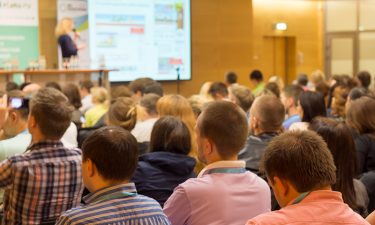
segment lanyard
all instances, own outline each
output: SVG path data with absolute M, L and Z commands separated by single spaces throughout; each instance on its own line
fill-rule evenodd
M 223 173 L 236 174 L 245 173 L 246 171 L 246 169 L 244 168 L 213 168 L 215 169 L 211 169 L 205 172 L 205 174 L 212 174 Z
M 110 200 L 119 199 L 117 198 L 133 197 L 137 195 L 137 193 L 133 192 L 119 192 L 111 194 L 103 196 L 102 196 L 96 199 L 95 202 L 99 203 Z
M 307 197 L 311 192 L 305 192 L 301 194 L 293 201 L 292 205 L 297 204 L 299 203 Z

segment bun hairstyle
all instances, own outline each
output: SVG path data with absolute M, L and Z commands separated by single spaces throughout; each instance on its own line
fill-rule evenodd
M 131 98 L 127 97 L 120 97 L 113 101 L 109 108 L 106 121 L 108 125 L 117 126 L 121 127 L 124 129 L 131 131 L 135 126 L 137 119 L 137 108 L 135 103 Z

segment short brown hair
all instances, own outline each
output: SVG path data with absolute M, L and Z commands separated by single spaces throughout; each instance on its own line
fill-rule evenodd
M 134 93 L 141 92 L 143 96 L 144 92 L 144 91 L 147 85 L 149 85 L 155 83 L 155 82 L 152 78 L 146 77 L 142 77 L 144 78 L 138 78 L 130 82 L 128 88 L 129 86 L 130 91 Z
M 120 126 L 121 127 L 127 130 L 132 130 L 135 126 L 137 118 L 137 111 L 135 102 L 130 98 L 128 97 L 121 97 L 116 99 L 110 106 L 107 115 L 107 120 L 110 125 Z
M 41 132 L 46 138 L 59 139 L 62 137 L 66 130 L 70 126 L 72 116 L 73 108 L 70 104 L 67 98 L 64 94 L 57 90 L 52 88 L 41 88 L 35 95 L 31 100 L 30 105 L 30 113 L 35 119 L 39 127 Z
M 141 99 L 139 105 L 140 103 L 140 106 L 144 107 L 146 111 L 149 115 L 158 115 L 158 113 L 156 107 L 158 101 L 161 97 L 159 95 L 151 93 L 147 94 L 145 94 Z
M 80 88 L 81 89 L 85 89 L 90 93 L 92 87 L 93 89 L 94 85 L 92 81 L 90 80 L 83 80 L 85 81 L 81 81 L 79 82 Z
M 214 142 L 218 151 L 219 155 L 224 159 L 229 158 L 233 156 L 238 154 L 240 150 L 244 147 L 248 134 L 248 125 L 246 116 L 243 110 L 238 106 L 231 102 L 223 101 L 218 101 L 209 103 L 208 103 L 202 113 L 199 117 L 197 125 L 201 136 L 209 139 Z
M 333 185 L 336 181 L 335 165 L 331 154 L 324 140 L 316 133 L 312 131 L 289 131 L 278 136 L 272 139 L 265 151 L 263 157 L 261 164 L 261 169 L 265 171 L 268 178 L 269 178 L 272 183 L 275 176 L 290 181 L 299 193 L 310 191 L 316 188 L 321 188 L 329 185 Z
M 246 112 L 248 112 L 255 99 L 250 89 L 244 86 L 236 85 L 238 86 L 234 86 L 230 87 L 230 91 L 232 95 L 236 98 L 236 103 Z
M 280 131 L 283 122 L 285 118 L 285 109 L 280 99 L 275 96 L 271 95 L 263 95 L 256 98 L 252 107 L 251 112 L 260 122 L 260 127 L 263 131 L 268 132 Z
M 294 106 L 298 106 L 299 97 L 303 91 L 302 87 L 298 85 L 287 85 L 283 90 L 283 94 L 288 98 L 293 98 L 294 102 Z

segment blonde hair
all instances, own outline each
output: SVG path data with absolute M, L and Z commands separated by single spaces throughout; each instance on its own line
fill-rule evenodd
M 271 76 L 268 81 L 268 83 L 276 83 L 281 91 L 282 90 L 283 90 L 285 86 L 283 79 L 281 77 L 274 75 L 275 76 Z
M 185 123 L 189 130 L 191 137 L 192 148 L 190 151 L 189 155 L 193 157 L 197 160 L 197 165 L 194 171 L 198 174 L 201 169 L 203 168 L 203 164 L 199 163 L 198 158 L 197 147 L 195 141 L 195 134 L 194 129 L 196 122 L 195 115 L 191 106 L 188 100 L 184 97 L 180 95 L 166 95 L 159 99 L 157 103 L 157 111 L 160 117 L 165 116 L 174 116 L 178 117 Z
M 69 32 L 67 26 L 68 23 L 73 24 L 73 19 L 69 17 L 64 17 L 66 18 L 61 19 L 58 23 L 55 29 L 55 36 L 58 37 L 62 35 L 64 35 L 68 33 Z
M 109 97 L 108 95 L 108 91 L 103 87 L 92 87 L 90 91 L 91 93 L 93 102 L 97 104 L 103 104 L 108 102 Z
M 326 82 L 325 74 L 320 70 L 316 70 L 311 73 L 310 78 L 311 82 L 315 85 L 317 85 L 317 84 Z
M 112 103 L 108 111 L 106 118 L 106 122 L 108 125 L 112 125 L 121 127 L 124 129 L 131 131 L 135 126 L 137 119 L 137 108 L 135 103 L 131 98 L 127 97 L 119 97 Z

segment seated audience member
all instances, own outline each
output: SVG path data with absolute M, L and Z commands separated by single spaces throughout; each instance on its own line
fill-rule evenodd
M 210 81 L 206 81 L 208 82 L 203 83 L 200 89 L 199 95 L 206 99 L 208 101 L 212 101 L 214 100 L 209 92 L 210 89 L 212 84 L 214 83 Z
M 287 119 L 283 122 L 283 126 L 285 130 L 288 130 L 290 126 L 294 123 L 299 122 L 301 122 L 301 118 L 299 114 L 298 105 L 298 103 L 300 95 L 303 91 L 303 90 L 300 86 L 296 85 L 289 85 L 284 88 L 284 89 L 281 94 L 281 100 L 285 108 L 287 116 Z
M 141 99 L 139 105 L 142 116 L 141 116 L 140 120 L 138 120 L 134 128 L 131 132 L 137 140 L 138 143 L 150 142 L 151 132 L 156 121 L 157 121 L 158 117 L 158 113 L 156 109 L 156 107 L 157 103 L 160 98 L 161 97 L 155 94 L 145 94 Z
M 350 106 L 350 103 L 355 100 L 361 98 L 362 96 L 366 96 L 371 97 L 372 95 L 370 91 L 362 87 L 356 87 L 350 90 L 352 91 L 349 92 L 345 106 L 345 113 L 346 113 Z
M 191 95 L 188 100 L 191 106 L 195 116 L 195 118 L 199 118 L 198 117 L 201 113 L 205 104 L 211 101 L 201 95 Z
M 322 84 L 327 84 L 326 77 L 324 73 L 320 70 L 314 70 L 310 75 L 310 79 L 312 87 L 309 89 L 313 91 L 318 91 L 318 86 L 322 86 Z
M 341 121 L 344 120 L 345 116 L 345 107 L 346 103 L 350 90 L 350 88 L 346 86 L 340 85 L 336 87 L 333 92 L 333 96 L 331 106 L 330 116 L 337 119 Z
M 297 78 L 297 85 L 299 85 L 304 91 L 308 91 L 309 90 L 308 83 L 309 83 L 308 76 L 305 74 L 299 74 Z
M 15 90 L 19 90 L 19 88 L 18 84 L 12 81 L 8 82 L 7 81 L 5 91 L 7 92 Z
M 106 125 L 113 126 L 118 126 L 126 130 L 131 131 L 135 126 L 137 119 L 137 110 L 136 105 L 132 98 L 126 97 L 120 97 L 115 100 L 110 106 L 106 116 Z
M 92 102 L 92 99 L 91 88 L 95 87 L 94 86 L 93 82 L 89 80 L 84 80 L 86 81 L 82 81 L 79 83 L 80 87 L 80 91 L 81 101 L 82 105 L 80 109 L 81 113 L 84 114 L 90 109 L 95 106 L 94 105 Z
M 209 90 L 209 92 L 212 98 L 217 101 L 218 100 L 224 100 L 228 98 L 228 91 L 227 87 L 224 83 L 220 82 L 214 82 L 211 86 Z
M 72 122 L 79 128 L 81 127 L 82 121 L 81 117 L 83 116 L 80 110 L 79 110 L 82 106 L 79 89 L 77 85 L 70 83 L 72 84 L 68 84 L 63 87 L 62 91 L 64 94 L 68 99 L 70 103 L 74 108 L 74 110 L 72 114 Z
M 355 78 L 360 87 L 362 87 L 368 90 L 371 83 L 371 74 L 367 71 L 360 71 L 356 76 L 356 78 Z
M 285 86 L 283 79 L 280 76 L 275 75 L 271 76 L 268 80 L 268 83 L 276 83 L 279 89 L 279 90 L 283 90 Z
M 186 181 L 187 179 L 195 177 L 194 168 L 196 163 L 194 158 L 188 156 L 191 146 L 189 130 L 183 122 L 177 117 L 166 116 L 161 118 L 156 122 L 152 131 L 150 146 L 150 153 L 145 154 L 140 156 L 137 169 L 132 180 L 135 184 L 139 193 L 155 199 L 163 206 L 165 202 L 170 196 L 178 185 Z
M 275 83 L 274 82 L 270 82 L 266 84 L 264 90 L 263 89 L 263 94 L 271 94 L 278 98 L 280 98 L 280 90 L 279 86 Z
M 250 127 L 250 136 L 248 136 L 245 147 L 239 152 L 238 158 L 246 162 L 246 169 L 258 174 L 259 174 L 259 164 L 262 157 L 264 151 L 270 141 L 275 137 L 280 134 L 283 129 L 282 124 L 285 114 L 285 110 L 283 105 L 279 99 L 272 95 L 263 95 L 256 98 L 250 110 L 250 117 L 249 121 Z
M 242 109 L 231 102 L 223 101 L 217 101 L 208 104 L 202 113 L 198 118 L 196 129 L 199 154 L 199 158 L 208 165 L 198 176 L 198 178 L 192 178 L 181 184 L 176 188 L 171 196 L 164 205 L 164 211 L 173 225 L 187 224 L 223 224 L 230 225 L 245 224 L 247 216 L 253 217 L 269 211 L 271 206 L 270 191 L 266 182 L 259 177 L 245 169 L 245 162 L 237 160 L 237 156 L 240 150 L 244 146 L 247 136 L 248 126 L 246 116 Z
M 108 110 L 108 94 L 107 90 L 103 87 L 95 87 L 91 89 L 92 99 L 92 103 L 95 105 L 85 113 L 85 121 L 84 126 L 87 127 L 92 127 L 96 125 L 96 124 L 103 116 Z
M 252 93 L 255 97 L 259 96 L 263 91 L 265 87 L 265 83 L 263 81 L 263 75 L 261 71 L 259 70 L 254 70 L 250 73 L 249 77 L 251 85 L 253 86 Z
M 225 84 L 229 87 L 235 86 L 239 84 L 237 83 L 238 77 L 236 73 L 232 71 L 230 71 L 226 73 L 225 78 Z
M 229 93 L 229 99 L 234 103 L 242 108 L 247 115 L 248 118 L 249 116 L 249 111 L 255 99 L 250 89 L 244 86 L 238 85 L 231 87 Z
M 282 134 L 271 141 L 266 150 L 262 162 L 262 167 L 265 171 L 269 183 L 272 188 L 278 203 L 283 209 L 260 215 L 248 221 L 247 225 L 258 225 L 263 224 L 267 225 L 298 224 L 324 224 L 331 225 L 338 224 L 363 225 L 368 224 L 361 216 L 353 211 L 343 200 L 340 192 L 332 191 L 331 186 L 336 183 L 335 165 L 332 156 L 323 139 L 317 133 L 310 131 L 293 131 Z
M 33 83 L 26 83 L 26 85 L 21 89 L 24 93 L 26 98 L 30 98 L 41 89 L 41 86 L 39 84 Z
M 315 117 L 320 116 L 324 117 L 328 114 L 327 113 L 325 105 L 324 98 L 320 93 L 309 91 L 305 91 L 300 94 L 300 95 L 298 103 L 298 108 L 299 114 L 301 118 L 301 122 L 296 122 L 292 124 L 289 128 L 289 130 L 307 130 L 309 124 Z
M 161 83 L 154 81 L 156 82 L 146 85 L 144 90 L 144 94 L 155 94 L 160 96 L 161 98 L 164 94 L 164 91 L 162 86 Z
M 62 92 L 62 88 L 61 87 L 58 83 L 53 81 L 50 81 L 46 83 L 45 86 L 46 87 L 53 88 L 61 92 Z
M 74 208 L 62 214 L 56 224 L 67 224 L 71 225 L 80 224 L 134 224 L 157 225 L 168 225 L 170 224 L 167 218 L 164 214 L 160 206 L 155 200 L 138 194 L 134 183 L 128 183 L 136 168 L 138 155 L 137 142 L 130 132 L 121 128 L 108 126 L 101 128 L 95 131 L 83 144 L 82 167 L 82 172 L 83 180 L 85 185 L 91 193 L 83 198 L 84 204 L 76 208 Z
M 368 207 L 368 211 L 371 212 L 375 209 L 375 141 L 375 99 L 365 96 L 362 97 L 351 102 L 346 113 L 346 122 L 353 130 L 353 135 L 355 142 L 357 152 L 358 166 L 358 172 L 360 179 L 366 186 L 370 201 Z
M 111 87 L 110 94 L 111 95 L 110 97 L 112 101 L 115 100 L 120 97 L 131 97 L 132 95 L 130 90 L 127 86 L 123 85 L 121 85 L 117 86 Z
M 68 99 L 60 92 L 54 89 L 48 88 L 44 88 L 39 90 L 30 102 L 30 112 L 28 122 L 28 129 L 32 136 L 32 143 L 26 152 L 18 155 L 12 156 L 0 163 L 0 187 L 5 188 L 4 203 L 4 213 L 3 222 L 6 224 L 39 224 L 50 221 L 54 221 L 59 217 L 61 213 L 71 208 L 79 205 L 81 193 L 83 188 L 80 168 L 81 166 L 81 150 L 77 149 L 68 149 L 63 146 L 60 139 L 69 125 L 71 120 L 71 114 L 73 110 L 69 104 Z
M 341 192 L 344 202 L 348 204 L 353 210 L 365 217 L 368 215 L 367 209 L 369 198 L 365 187 L 362 182 L 356 179 L 357 173 L 357 159 L 355 145 L 351 132 L 348 126 L 341 122 L 329 118 L 317 117 L 309 124 L 309 129 L 316 132 L 324 139 L 327 144 L 328 148 L 332 153 L 336 168 L 336 183 L 331 187 L 335 191 Z
M 138 103 L 141 98 L 144 94 L 145 87 L 156 82 L 152 79 L 147 77 L 142 77 L 144 78 L 139 78 L 134 80 L 129 83 L 129 86 L 128 86 L 131 91 L 133 100 L 137 103 Z

